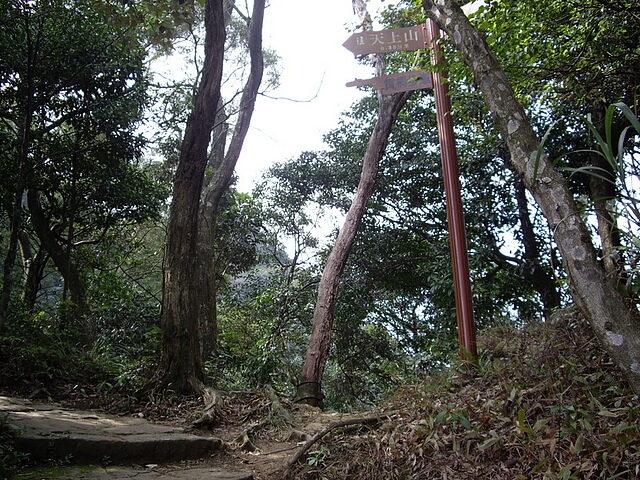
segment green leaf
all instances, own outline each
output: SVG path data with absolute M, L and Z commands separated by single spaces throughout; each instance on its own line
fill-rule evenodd
M 497 433 L 493 430 L 492 430 L 488 433 L 490 433 L 491 437 L 487 439 L 478 446 L 478 449 L 481 451 L 487 450 L 501 441 L 501 437 L 499 437 Z
M 598 412 L 598 415 L 601 416 L 611 418 L 617 418 L 619 415 L 619 413 L 615 413 L 608 410 L 602 410 Z
M 472 428 L 466 412 L 460 412 L 458 415 L 458 419 L 462 426 L 468 430 Z
M 580 455 L 583 449 L 584 443 L 584 437 L 583 433 L 580 433 L 576 439 L 572 446 L 572 450 L 574 454 L 579 455 Z

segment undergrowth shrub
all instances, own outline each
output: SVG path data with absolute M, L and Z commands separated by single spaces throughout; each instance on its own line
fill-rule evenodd
M 23 388 L 29 388 L 28 395 L 34 397 L 50 395 L 48 389 L 53 387 L 54 383 L 77 377 L 81 372 L 85 374 L 90 370 L 84 361 L 83 349 L 78 341 L 80 333 L 74 330 L 72 325 L 62 325 L 58 319 L 43 312 L 32 315 L 22 314 L 13 316 L 6 324 L 6 328 L 0 338 L 0 363 L 2 386 L 13 391 L 19 391 Z
M 95 326 L 96 339 L 93 345 L 87 347 L 81 340 L 83 334 L 71 323 L 62 321 L 55 313 L 40 312 L 35 314 L 18 313 L 13 315 L 6 323 L 0 339 L 0 389 L 9 392 L 23 394 L 31 398 L 45 398 L 73 391 L 74 396 L 82 393 L 103 395 L 118 388 L 133 390 L 140 388 L 151 378 L 151 364 L 155 365 L 160 348 L 160 331 L 157 321 L 157 307 L 141 305 L 133 301 L 121 301 L 93 313 L 91 320 Z
M 150 366 L 157 363 L 161 347 L 161 330 L 159 324 L 159 314 L 157 306 L 149 302 L 141 302 L 136 299 L 124 299 L 112 304 L 108 308 L 104 307 L 94 315 L 98 334 L 91 353 L 95 361 L 100 364 L 108 375 L 109 379 L 101 384 L 103 389 L 124 388 L 134 390 L 143 388 L 151 377 Z
M 16 451 L 13 447 L 13 439 L 19 427 L 13 424 L 8 421 L 8 414 L 0 415 L 0 479 L 7 479 L 12 477 L 27 458 L 26 454 Z

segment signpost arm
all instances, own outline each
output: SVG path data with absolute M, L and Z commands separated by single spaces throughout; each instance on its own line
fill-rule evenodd
M 463 359 L 473 361 L 477 355 L 475 324 L 473 310 L 464 219 L 461 197 L 457 156 L 454 137 L 450 98 L 448 94 L 448 86 L 446 82 L 446 72 L 440 70 L 438 64 L 443 60 L 443 54 L 437 41 L 440 35 L 439 28 L 433 20 L 429 19 L 426 25 L 426 40 L 432 50 L 432 62 L 436 69 L 432 74 L 442 161 L 450 239 L 459 342 Z

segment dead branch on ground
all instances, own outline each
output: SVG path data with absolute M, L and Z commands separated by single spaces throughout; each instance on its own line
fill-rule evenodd
M 372 417 L 357 418 L 339 421 L 332 423 L 324 430 L 316 434 L 306 442 L 287 464 L 287 469 L 291 469 L 315 443 L 334 430 L 342 428 L 345 432 L 359 428 L 362 426 L 374 427 L 381 422 L 392 417 L 397 412 L 392 412 Z

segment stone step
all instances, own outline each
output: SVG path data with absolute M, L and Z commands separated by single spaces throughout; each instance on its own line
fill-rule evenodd
M 107 467 L 87 466 L 69 466 L 67 467 L 33 468 L 25 471 L 12 478 L 12 480 L 39 480 L 43 479 L 56 480 L 122 480 L 126 479 L 145 480 L 253 480 L 253 475 L 245 473 L 230 472 L 223 469 L 213 467 L 207 468 L 197 468 L 169 469 L 160 467 L 151 469 L 142 467 L 134 467 L 112 466 Z
M 164 464 L 186 460 L 205 459 L 224 448 L 224 442 L 218 438 L 202 436 L 186 432 L 184 428 L 152 423 L 143 418 L 110 415 L 91 411 L 69 410 L 56 405 L 40 404 L 13 398 L 0 396 L 0 415 L 7 417 L 5 421 L 17 427 L 18 432 L 14 443 L 16 450 L 30 454 L 31 459 L 40 462 L 53 460 L 76 465 L 131 465 Z M 236 478 L 252 478 L 245 475 Z

